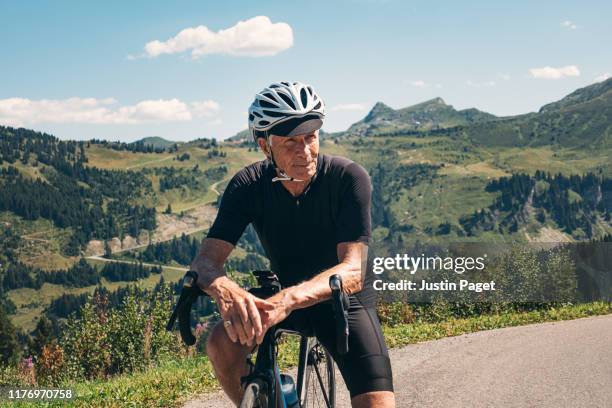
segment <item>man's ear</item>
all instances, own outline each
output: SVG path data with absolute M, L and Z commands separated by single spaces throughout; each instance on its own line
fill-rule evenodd
M 260 148 L 269 159 L 270 156 L 269 147 L 267 143 L 265 138 L 261 137 L 257 139 L 257 142 Z

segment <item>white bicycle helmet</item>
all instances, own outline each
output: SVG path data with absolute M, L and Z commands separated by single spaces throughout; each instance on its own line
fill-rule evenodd
M 259 137 L 266 137 L 270 134 L 281 136 L 292 136 L 309 132 L 320 128 L 325 115 L 325 107 L 323 101 L 310 85 L 297 82 L 285 82 L 274 83 L 265 88 L 257 94 L 249 109 L 248 121 L 250 134 L 256 142 Z

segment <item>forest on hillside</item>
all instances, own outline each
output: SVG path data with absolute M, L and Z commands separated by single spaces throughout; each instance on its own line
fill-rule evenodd
M 0 127 L 0 164 L 7 162 L 0 170 L 0 211 L 9 211 L 27 220 L 48 219 L 60 228 L 72 228 L 71 238 L 63 251 L 68 255 L 78 255 L 81 248 L 91 239 L 109 239 L 126 233 L 136 237 L 143 230 L 152 230 L 156 227 L 155 208 L 133 203 L 135 199 L 152 190 L 151 182 L 140 172 L 101 169 L 86 165 L 85 142 L 63 141 L 47 134 L 21 129 Z M 24 172 L 18 164 L 35 170 L 36 177 Z
M 594 226 L 600 219 L 609 224 L 612 210 L 612 179 L 604 176 L 591 173 L 567 176 L 560 174 L 552 175 L 548 172 L 536 171 L 534 176 L 520 173 L 490 181 L 485 187 L 486 191 L 500 193 L 493 204 L 461 219 L 461 223 L 467 234 L 473 236 L 480 230 L 493 230 L 497 228 L 502 232 L 506 229 L 511 233 L 517 231 L 521 222 L 525 222 L 530 208 L 534 210 L 537 221 L 543 225 L 547 220 L 553 220 L 561 230 L 570 234 L 580 230 L 586 239 L 594 238 Z

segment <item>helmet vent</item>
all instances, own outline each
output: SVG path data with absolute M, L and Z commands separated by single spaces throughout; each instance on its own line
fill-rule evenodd
M 316 110 L 320 108 L 321 107 L 321 103 L 319 100 L 319 102 L 314 108 L 314 110 Z
M 278 93 L 278 94 L 291 108 L 295 110 L 296 108 L 294 103 L 291 99 L 290 97 L 283 93 Z
M 268 116 L 271 117 L 282 117 L 286 116 L 286 113 L 274 111 L 267 110 L 263 110 L 263 113 Z
M 305 88 L 302 88 L 300 92 L 301 102 L 303 107 L 306 108 L 308 100 L 308 97 Z
M 267 101 L 261 100 L 259 100 L 259 105 L 264 108 L 277 108 L 277 106 Z

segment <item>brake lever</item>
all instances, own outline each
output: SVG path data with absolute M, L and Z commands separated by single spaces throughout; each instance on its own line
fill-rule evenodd
M 345 355 L 348 351 L 349 346 L 348 341 L 349 331 L 348 316 L 349 300 L 347 295 L 343 291 L 342 278 L 337 274 L 330 276 L 329 284 L 332 291 L 332 302 L 336 323 L 337 350 L 340 355 Z
M 191 329 L 191 323 L 190 318 L 192 306 L 196 302 L 198 297 L 208 295 L 196 285 L 198 276 L 197 271 L 189 270 L 182 279 L 182 286 L 181 293 L 171 316 L 166 326 L 166 331 L 172 331 L 176 320 L 178 318 L 181 337 L 184 343 L 189 346 L 195 344 L 196 339 Z

